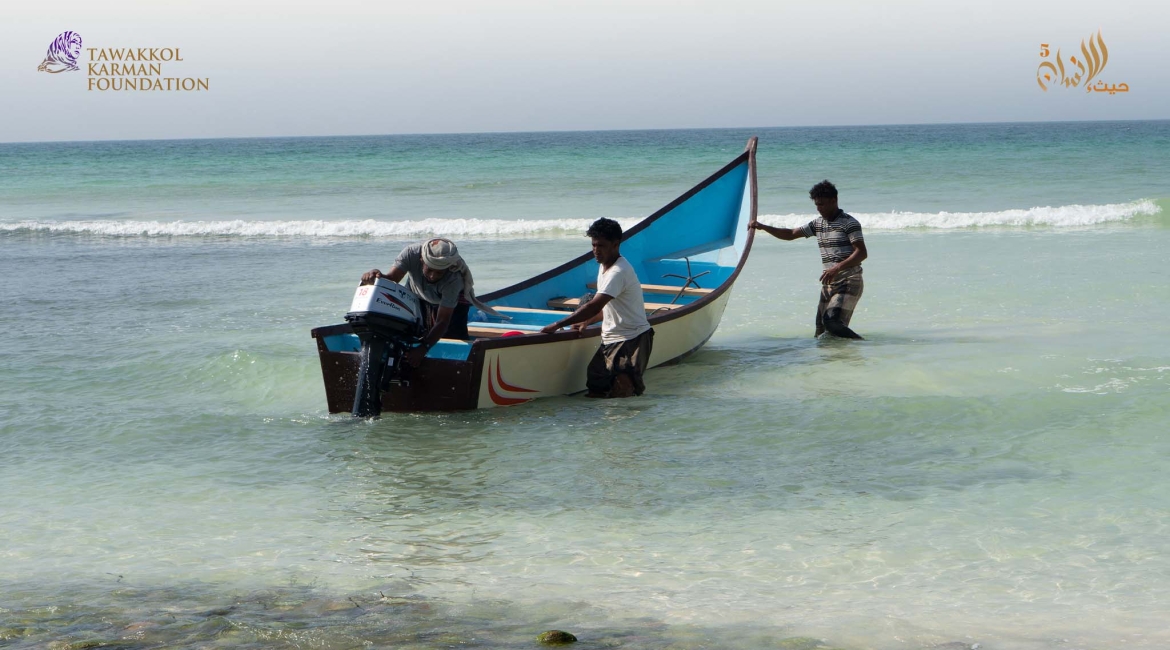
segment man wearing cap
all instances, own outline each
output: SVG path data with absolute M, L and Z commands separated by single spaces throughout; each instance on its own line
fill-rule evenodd
M 603 218 L 594 222 L 586 233 L 591 239 L 593 254 L 599 265 L 596 295 L 569 316 L 543 328 L 542 333 L 553 333 L 566 326 L 573 325 L 579 334 L 592 323 L 601 321 L 601 345 L 588 366 L 586 374 L 587 397 L 626 397 L 643 394 L 645 387 L 643 378 L 652 350 L 654 331 L 646 319 L 642 286 L 633 267 L 619 252 L 623 234 L 620 224 L 610 219 Z
M 468 339 L 468 314 L 472 305 L 492 315 L 501 316 L 474 296 L 472 274 L 452 241 L 441 237 L 404 247 L 387 274 L 374 268 L 362 275 L 361 284 L 369 284 L 380 278 L 386 278 L 394 282 L 401 282 L 403 278 L 407 279 L 405 286 L 419 298 L 427 331 L 420 346 L 411 350 L 406 357 L 406 363 L 416 367 L 425 356 L 427 350 L 441 338 Z

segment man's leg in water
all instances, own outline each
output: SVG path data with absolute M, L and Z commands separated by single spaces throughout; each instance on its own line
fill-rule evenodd
M 827 308 L 830 297 L 829 285 L 822 285 L 821 291 L 816 313 L 814 338 L 820 337 L 825 332 L 824 321 L 824 314 Z
M 846 317 L 843 318 L 842 314 L 847 313 L 851 315 L 851 312 L 844 312 L 838 308 L 831 308 L 825 312 L 824 319 L 824 327 L 831 335 L 843 338 L 864 340 L 863 338 L 848 327 L 845 323 L 849 319 Z
M 860 275 L 856 275 L 822 288 L 822 299 L 818 309 L 818 336 L 821 329 L 837 337 L 853 339 L 864 339 L 848 327 L 852 314 L 863 291 L 863 282 Z

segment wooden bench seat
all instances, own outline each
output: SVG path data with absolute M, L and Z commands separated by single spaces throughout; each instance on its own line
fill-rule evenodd
M 500 337 L 505 333 L 512 330 L 504 328 L 498 328 L 469 325 L 468 330 L 469 335 L 475 338 L 496 338 Z M 529 334 L 533 332 L 525 332 L 525 334 Z
M 548 306 L 553 309 L 570 310 L 576 310 L 581 304 L 581 298 L 560 298 L 547 301 Z M 647 312 L 654 312 L 660 310 L 668 310 L 684 306 L 679 304 L 655 303 L 645 303 L 644 307 Z
M 494 309 L 499 312 L 533 313 L 552 314 L 559 316 L 564 315 L 560 312 L 552 309 L 539 309 L 518 307 L 500 306 L 493 306 Z
M 678 294 L 681 287 L 675 286 L 663 285 L 643 284 L 642 286 L 644 293 L 665 294 L 673 296 Z M 683 290 L 683 295 L 697 297 L 701 297 L 711 293 L 714 289 L 706 289 L 690 287 Z M 597 285 L 594 281 L 585 285 L 591 290 L 596 290 Z

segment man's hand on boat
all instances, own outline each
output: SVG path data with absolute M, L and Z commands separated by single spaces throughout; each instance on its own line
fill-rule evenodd
M 586 328 L 588 327 L 589 323 L 581 322 L 582 323 L 577 323 L 567 326 L 559 326 L 555 324 L 548 325 L 541 329 L 541 333 L 550 334 L 565 329 L 573 331 L 579 334 L 583 333 Z
M 383 273 L 378 269 L 373 269 L 367 272 L 362 275 L 360 285 L 364 285 L 373 284 L 378 278 L 385 278 L 395 282 L 401 282 L 406 274 L 405 270 L 393 265 L 388 273 Z
M 780 228 L 766 225 L 755 220 L 751 220 L 747 226 L 749 230 L 761 230 L 779 239 L 790 241 L 802 237 L 797 229 Z
M 580 334 L 590 325 L 602 320 L 602 308 L 612 300 L 612 296 L 598 292 L 588 303 L 579 307 L 573 314 L 566 318 L 542 328 L 541 332 L 547 334 L 555 333 L 563 327 L 571 325 L 573 330 Z
M 408 350 L 404 357 L 404 362 L 411 367 L 418 367 L 422 362 L 427 354 L 428 348 L 427 346 L 419 346 Z

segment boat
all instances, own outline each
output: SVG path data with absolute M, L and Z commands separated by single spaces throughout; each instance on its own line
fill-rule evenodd
M 409 382 L 387 384 L 381 394 L 381 410 L 395 412 L 466 410 L 518 405 L 543 397 L 573 394 L 585 390 L 586 367 L 600 344 L 599 324 L 578 332 L 568 329 L 545 335 L 539 329 L 567 316 L 596 288 L 598 265 L 590 251 L 544 273 L 478 298 L 512 320 L 497 318 L 472 307 L 469 319 L 470 341 L 441 339 L 413 372 Z M 625 231 L 620 253 L 631 263 L 643 285 L 648 320 L 656 332 L 649 368 L 677 362 L 702 347 L 716 331 L 729 300 L 733 286 L 748 258 L 755 233 L 747 227 L 757 216 L 756 151 L 757 138 L 753 137 L 739 156 L 659 210 Z M 357 391 L 361 344 L 353 326 L 347 323 L 312 329 L 311 336 L 316 339 L 329 413 L 350 412 Z

